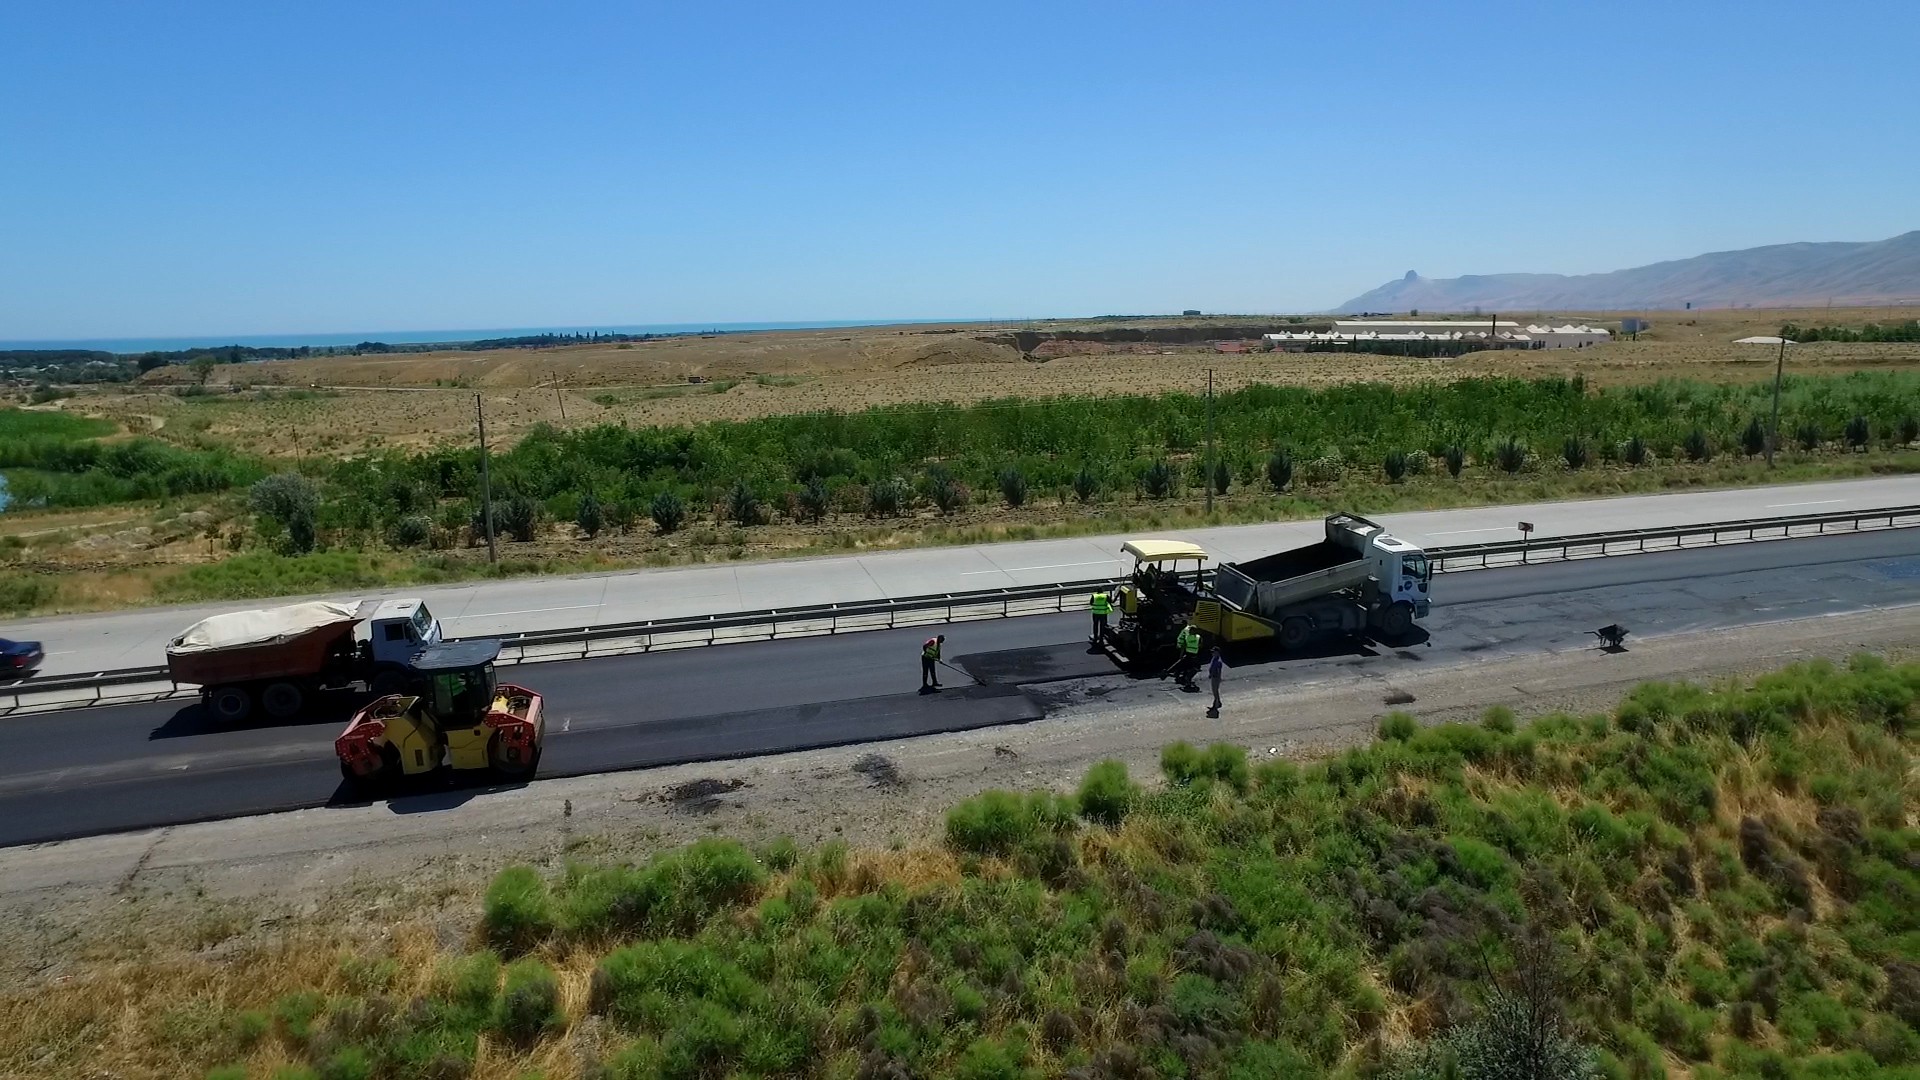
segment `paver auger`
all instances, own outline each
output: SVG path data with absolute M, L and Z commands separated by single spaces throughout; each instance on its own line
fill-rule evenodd
M 384 695 L 359 710 L 335 744 L 344 778 L 357 785 L 371 787 L 445 768 L 464 772 L 487 771 L 506 778 L 530 777 L 538 765 L 543 739 L 542 695 L 514 684 L 497 684 L 493 664 L 501 646 L 494 640 L 439 644 L 422 651 L 410 660 L 417 682 L 407 693 Z

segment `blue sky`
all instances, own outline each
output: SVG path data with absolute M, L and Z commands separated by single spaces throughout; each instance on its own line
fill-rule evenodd
M 811 319 L 1032 316 L 1180 310 L 1282 311 L 1324 308 L 1406 272 L 1590 271 L 1779 241 L 1882 238 L 1920 227 L 1919 4 L 1478 4 L 1086 4 L 152 3 L 16 0 L 0 7 L 0 339 Z

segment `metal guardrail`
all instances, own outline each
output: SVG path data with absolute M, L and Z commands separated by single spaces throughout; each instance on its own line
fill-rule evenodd
M 1081 609 L 1090 590 L 1122 580 L 1108 577 L 1037 586 L 994 589 L 561 629 L 501 635 L 503 665 L 580 659 L 732 642 L 834 634 L 943 623 L 997 619 Z M 1544 561 L 1556 561 L 1871 530 L 1920 526 L 1920 505 L 1871 510 L 1742 520 L 1658 529 L 1626 530 L 1428 549 L 1427 555 L 1436 572 L 1458 572 Z M 153 700 L 198 692 L 173 685 L 165 667 L 145 667 L 31 679 L 0 686 L 0 715 L 20 710 L 26 697 L 38 699 L 36 706 L 71 708 L 105 703 Z

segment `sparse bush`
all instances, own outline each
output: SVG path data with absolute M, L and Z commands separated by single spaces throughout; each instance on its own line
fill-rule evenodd
M 1528 448 L 1516 438 L 1510 437 L 1505 442 L 1498 445 L 1494 454 L 1496 462 L 1502 470 L 1509 475 L 1516 474 L 1524 467 L 1529 453 Z
M 1383 462 L 1383 470 L 1390 483 L 1399 483 L 1406 475 L 1408 471 L 1408 459 L 1405 451 L 1395 450 L 1388 453 Z
M 997 478 L 1000 490 L 1004 499 L 1009 507 L 1016 508 L 1023 506 L 1027 498 L 1028 490 L 1025 474 L 1016 466 L 1008 466 L 1000 471 Z
M 1689 431 L 1682 443 L 1682 449 L 1689 461 L 1703 463 L 1710 460 L 1713 455 L 1713 447 L 1710 438 L 1702 428 L 1696 427 Z
M 1205 767 L 1201 753 L 1189 743 L 1182 741 L 1163 747 L 1161 754 L 1161 770 L 1167 781 L 1174 786 L 1188 785 L 1205 775 Z
M 1266 474 L 1269 485 L 1276 492 L 1284 492 L 1291 483 L 1294 475 L 1294 462 L 1290 451 L 1285 448 L 1276 448 L 1269 456 L 1266 463 Z
M 1584 468 L 1590 462 L 1591 452 L 1586 442 L 1577 436 L 1570 436 L 1564 442 L 1562 448 L 1562 457 L 1568 469 L 1577 470 Z
M 1628 465 L 1636 467 L 1644 465 L 1649 459 L 1649 446 L 1642 437 L 1635 435 L 1628 440 L 1621 455 Z
M 971 493 L 943 466 L 937 465 L 929 468 L 927 475 L 927 494 L 941 514 L 948 515 L 966 505 Z
M 1741 437 L 1741 446 L 1744 453 L 1749 457 L 1761 455 L 1766 451 L 1768 439 L 1766 430 L 1758 417 L 1753 417 L 1743 431 Z
M 649 516 L 658 532 L 664 536 L 678 531 L 685 522 L 686 514 L 685 503 L 677 493 L 671 490 L 664 490 L 654 496 L 649 505 Z
M 1143 470 L 1140 477 L 1141 490 L 1149 498 L 1158 500 L 1168 498 L 1173 494 L 1176 482 L 1176 473 L 1172 466 L 1164 459 L 1156 459 Z
M 1380 722 L 1378 735 L 1383 740 L 1404 742 L 1413 738 L 1419 729 L 1416 719 L 1411 715 L 1402 711 L 1395 711 L 1387 714 Z
M 1456 444 L 1445 447 L 1444 458 L 1448 474 L 1456 480 L 1460 476 L 1465 464 L 1466 457 L 1464 449 Z
M 1228 493 L 1232 478 L 1232 472 L 1225 459 L 1221 458 L 1214 463 L 1212 474 L 1212 483 L 1214 494 L 1223 496 Z
M 1871 438 L 1871 423 L 1864 415 L 1857 415 L 1847 422 L 1844 432 L 1845 442 L 1849 449 L 1858 450 L 1865 450 Z
M 1214 743 L 1207 747 L 1202 757 L 1201 766 L 1207 776 L 1226 785 L 1240 794 L 1247 790 L 1250 773 L 1245 749 L 1239 745 L 1227 743 Z
M 46 578 L 22 572 L 12 572 L 0 577 L 0 614 L 15 615 L 26 614 L 41 606 L 51 602 L 56 590 L 54 583 Z
M 1809 452 L 1817 450 L 1822 440 L 1822 433 L 1820 427 L 1814 422 L 1804 422 L 1796 429 L 1796 440 L 1801 450 Z
M 1899 420 L 1897 428 L 1899 446 L 1910 446 L 1920 439 L 1920 418 L 1912 414 L 1906 414 Z
M 1122 761 L 1108 759 L 1097 763 L 1088 771 L 1078 791 L 1078 803 L 1082 814 L 1089 819 L 1108 826 L 1117 825 L 1131 809 L 1138 796 L 1138 788 L 1129 778 L 1127 767 Z
M 1486 709 L 1482 716 L 1482 726 L 1489 731 L 1499 734 L 1510 734 L 1515 730 L 1516 720 L 1514 712 L 1509 707 L 1496 705 Z

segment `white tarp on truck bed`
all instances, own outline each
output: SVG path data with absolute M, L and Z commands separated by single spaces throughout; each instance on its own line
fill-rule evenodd
M 359 621 L 364 604 L 348 605 L 317 601 L 266 609 L 255 609 L 212 616 L 195 624 L 168 645 L 168 654 L 191 654 L 238 647 L 282 643 L 323 628 Z

